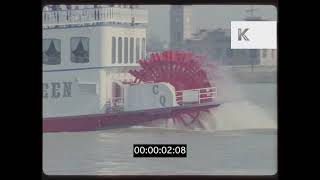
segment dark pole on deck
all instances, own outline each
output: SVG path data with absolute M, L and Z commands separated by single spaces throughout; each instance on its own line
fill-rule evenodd
M 251 49 L 248 51 L 250 51 L 251 65 L 251 72 L 255 71 L 254 70 L 254 61 L 256 57 L 256 53 L 257 53 L 255 49 Z
M 251 64 L 251 72 L 255 71 L 254 70 L 254 61 L 252 57 Z

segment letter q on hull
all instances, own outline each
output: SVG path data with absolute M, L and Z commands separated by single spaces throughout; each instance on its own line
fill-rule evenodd
M 176 102 L 175 92 L 175 88 L 171 85 L 168 83 L 155 83 L 149 84 L 145 83 L 147 84 L 137 84 L 125 87 L 125 103 L 124 110 L 127 111 L 135 111 L 140 110 L 153 109 L 167 107 L 174 107 L 179 105 Z

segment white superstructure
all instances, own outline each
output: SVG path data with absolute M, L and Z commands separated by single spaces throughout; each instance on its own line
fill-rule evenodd
M 147 11 L 142 9 L 124 7 L 101 7 L 89 8 L 85 7 L 81 9 L 57 10 L 43 11 L 43 117 L 49 117 L 79 115 L 102 113 L 106 111 L 108 104 L 112 104 L 117 98 L 122 99 L 124 94 L 120 81 L 131 81 L 132 77 L 127 73 L 129 69 L 138 67 L 137 61 L 146 56 L 146 24 L 148 21 Z

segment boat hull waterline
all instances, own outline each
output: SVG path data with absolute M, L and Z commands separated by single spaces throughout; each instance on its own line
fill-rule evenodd
M 106 129 L 111 129 L 128 127 L 141 124 L 147 122 L 163 119 L 171 118 L 174 114 L 179 113 L 190 111 L 197 111 L 205 109 L 214 108 L 218 107 L 221 103 L 208 103 L 204 104 L 194 105 L 189 105 L 174 107 L 166 108 L 154 109 L 139 111 L 124 112 L 103 114 L 98 114 L 75 116 L 56 117 L 48 118 L 43 118 L 43 133 L 54 132 L 71 132 L 92 131 Z

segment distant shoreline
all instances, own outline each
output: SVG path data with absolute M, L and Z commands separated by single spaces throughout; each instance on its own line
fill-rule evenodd
M 239 67 L 224 69 L 224 71 L 231 75 L 233 78 L 239 82 L 244 83 L 277 83 L 277 74 L 276 67 L 269 67 L 271 68 L 265 67 L 259 67 L 253 68 L 253 72 L 250 66 L 247 67 Z
M 232 77 L 236 79 L 236 80 L 240 82 L 251 83 L 276 83 L 277 81 L 277 76 L 276 72 L 232 72 Z

